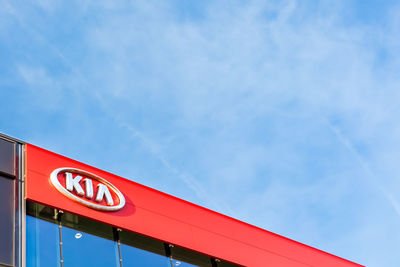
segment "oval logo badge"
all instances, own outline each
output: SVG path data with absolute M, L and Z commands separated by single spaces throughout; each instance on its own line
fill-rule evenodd
M 104 211 L 117 211 L 124 207 L 125 203 L 125 199 L 122 193 L 112 184 L 103 178 L 89 172 L 83 170 L 67 167 L 54 169 L 50 176 L 50 181 L 58 191 L 67 197 L 81 204 L 93 209 Z

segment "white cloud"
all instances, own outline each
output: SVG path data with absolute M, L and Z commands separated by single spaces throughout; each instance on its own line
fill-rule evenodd
M 30 100 L 35 101 L 38 106 L 42 108 L 59 109 L 63 93 L 62 91 L 63 89 L 57 80 L 56 80 L 50 75 L 47 72 L 43 67 L 35 67 L 20 65 L 17 67 L 20 75 L 23 79 L 30 90 Z

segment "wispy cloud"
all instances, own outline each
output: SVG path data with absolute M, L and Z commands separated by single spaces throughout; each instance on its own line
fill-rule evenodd
M 197 198 L 201 200 L 210 207 L 212 207 L 215 209 L 224 210 L 233 213 L 227 206 L 224 206 L 217 202 L 217 199 L 210 194 L 198 180 L 173 166 L 171 164 L 164 155 L 164 153 L 158 145 L 138 131 L 130 125 L 123 122 L 119 122 L 120 126 L 125 129 L 131 133 L 133 138 L 138 138 L 151 153 L 155 157 L 170 171 L 182 181 L 190 189 L 196 194 Z
M 392 206 L 400 217 L 400 205 L 395 197 L 384 187 L 387 187 L 380 182 L 378 178 L 373 172 L 363 157 L 355 148 L 352 144 L 342 133 L 339 128 L 333 125 L 325 117 L 324 120 L 328 126 L 335 134 L 340 141 L 348 150 L 355 158 L 357 162 L 361 165 L 366 175 L 365 177 L 371 182 L 373 186 L 380 190 L 384 196 Z

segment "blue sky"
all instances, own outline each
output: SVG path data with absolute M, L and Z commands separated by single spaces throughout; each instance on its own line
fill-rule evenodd
M 400 83 L 400 5 L 394 1 L 222 1 L 63 1 L 38 0 L 33 2 L 0 0 L 0 80 L 1 106 L 0 131 L 62 154 L 304 243 L 368 266 L 398 266 L 400 262 L 400 163 L 400 121 L 399 117 Z

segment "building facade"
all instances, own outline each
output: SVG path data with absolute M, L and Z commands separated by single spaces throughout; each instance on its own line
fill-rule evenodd
M 0 266 L 47 266 L 116 266 L 169 266 L 255 266 L 292 267 L 321 266 L 355 267 L 360 265 L 229 217 L 85 164 L 4 135 L 0 136 Z

